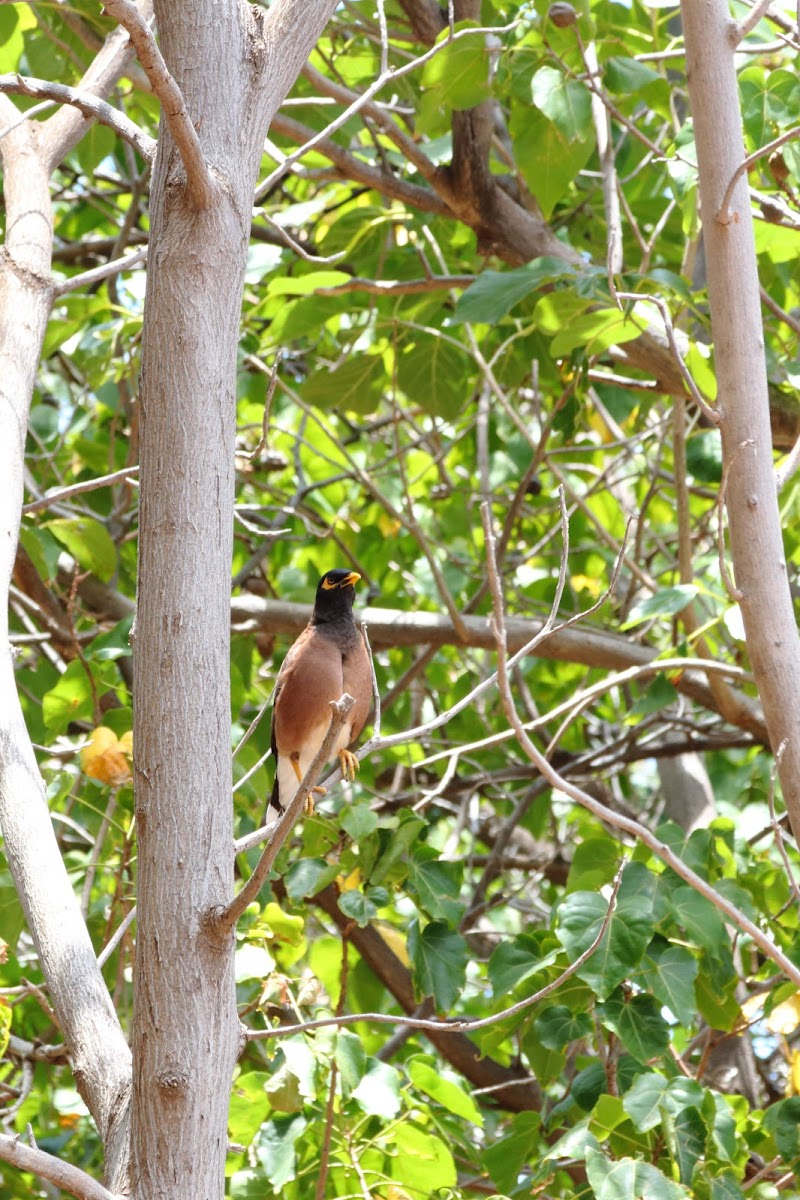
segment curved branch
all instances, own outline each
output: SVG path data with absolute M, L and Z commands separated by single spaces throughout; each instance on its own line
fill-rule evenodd
M 217 189 L 180 89 L 169 71 L 152 33 L 135 4 L 130 0 L 105 0 L 105 12 L 117 21 L 128 32 L 140 63 L 161 105 L 163 116 L 181 156 L 186 171 L 188 191 L 196 208 L 205 208 L 211 204 L 216 194 Z
M 36 1147 L 26 1145 L 17 1137 L 0 1134 L 0 1159 L 23 1171 L 32 1173 L 80 1200 L 121 1200 L 83 1171 Z
M 17 94 L 39 99 L 43 98 L 74 107 L 87 118 L 105 125 L 135 148 L 146 161 L 153 162 L 157 142 L 146 134 L 131 120 L 107 102 L 81 90 L 57 83 L 16 74 L 0 75 L 0 92 L 7 94 Z M 8 131 L 0 130 L 0 138 Z

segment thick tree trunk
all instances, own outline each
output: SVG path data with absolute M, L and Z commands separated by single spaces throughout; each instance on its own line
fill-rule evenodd
M 115 1014 L 72 885 L 56 843 L 39 770 L 17 696 L 8 633 L 7 596 L 16 550 L 23 493 L 23 463 L 29 408 L 52 301 L 52 218 L 49 188 L 52 147 L 48 145 L 48 125 L 20 125 L 1 140 L 7 235 L 0 259 L 0 463 L 0 681 L 0 818 L 6 855 L 58 1019 L 71 1055 L 76 1083 L 95 1120 L 106 1145 L 107 1179 L 114 1190 L 123 1185 L 127 1175 L 127 1101 L 130 1084 L 130 1053 Z M 3 98 L 0 122 L 12 124 L 19 116 L 14 106 Z M 73 145 L 66 122 L 62 123 L 62 151 Z M 116 54 L 116 71 L 125 59 Z
M 210 0 L 192 4 L 166 0 L 156 7 L 161 50 L 180 87 L 214 179 L 214 195 L 201 209 L 194 205 L 183 165 L 163 119 L 152 191 L 150 255 L 143 339 L 141 398 L 141 491 L 138 606 L 134 639 L 134 737 L 136 813 L 139 844 L 138 917 L 134 995 L 133 1185 L 137 1200 L 212 1200 L 223 1195 L 230 1082 L 240 1042 L 233 972 L 233 938 L 213 938 L 206 915 L 232 899 L 233 879 L 229 677 L 230 574 L 232 549 L 236 352 L 254 184 L 266 128 L 335 6 L 335 0 L 276 0 L 268 11 Z
M 726 0 L 686 0 L 682 3 L 689 89 L 697 148 L 701 203 L 727 492 L 726 497 L 734 571 L 750 657 L 774 751 L 779 754 L 779 772 L 785 801 L 796 838 L 800 836 L 800 644 L 790 596 L 774 478 L 764 345 L 748 183 L 744 172 L 733 191 L 727 214 L 719 213 L 727 188 L 745 156 L 735 66 L 735 26 Z

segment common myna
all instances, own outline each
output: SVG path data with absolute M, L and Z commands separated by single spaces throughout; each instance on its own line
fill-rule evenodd
M 369 714 L 372 696 L 371 665 L 366 646 L 353 618 L 354 586 L 361 577 L 356 571 L 334 569 L 326 573 L 318 584 L 313 613 L 308 625 L 291 647 L 279 671 L 275 690 L 272 720 L 272 752 L 276 762 L 275 779 L 266 817 L 277 816 L 289 805 L 305 773 L 321 746 L 330 725 L 331 716 L 330 701 L 336 701 L 346 692 L 353 696 L 356 702 L 340 732 L 333 751 L 339 755 L 344 777 L 352 782 L 359 764 L 348 748 L 360 735 Z

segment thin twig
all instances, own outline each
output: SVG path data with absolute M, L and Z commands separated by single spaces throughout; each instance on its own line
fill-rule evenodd
M 147 246 L 143 246 L 133 252 L 71 277 L 65 279 L 55 284 L 53 291 L 54 298 L 58 298 L 64 295 L 85 287 L 89 287 L 110 277 L 129 270 L 145 261 L 147 257 L 148 250 Z
M 677 366 L 695 402 L 703 413 L 715 426 L 719 426 L 721 419 L 719 411 L 709 406 L 700 392 L 679 351 L 671 318 L 666 305 L 662 298 L 653 294 L 643 293 L 615 292 L 616 300 L 628 300 L 633 302 L 648 301 L 655 305 L 660 313 L 663 321 L 668 342 Z
M 776 845 L 783 862 L 787 878 L 796 902 L 800 904 L 800 888 L 794 874 L 785 846 L 780 824 L 775 811 L 774 797 L 776 777 L 786 744 L 785 738 L 778 747 L 770 776 L 770 782 L 768 790 L 768 802 L 770 817 L 770 822 L 774 833 Z
M 293 798 L 271 829 L 271 836 L 250 878 L 241 890 L 227 906 L 215 909 L 209 915 L 209 922 L 219 929 L 233 926 L 252 901 L 256 899 L 275 861 L 280 850 L 301 812 L 325 765 L 331 757 L 338 736 L 355 702 L 354 698 L 345 692 L 339 700 L 330 702 L 331 716 L 329 728 L 324 740 L 298 787 Z
M 64 85 L 14 73 L 0 76 L 0 93 L 19 94 L 35 98 L 45 97 L 52 102 L 69 105 L 76 108 L 88 118 L 96 120 L 110 128 L 122 138 L 133 146 L 146 161 L 153 162 L 157 142 L 148 136 L 130 119 L 111 105 L 89 93 Z M 35 110 L 31 109 L 24 113 L 21 121 L 0 130 L 0 137 L 4 136 L 19 124 L 30 118 Z
M 373 736 L 380 737 L 382 720 L 380 691 L 377 678 L 374 658 L 371 647 L 366 623 L 361 624 L 361 634 L 366 650 L 371 669 L 371 679 L 373 703 Z
M 735 170 L 728 184 L 719 209 L 716 215 L 716 221 L 726 226 L 730 221 L 729 207 L 735 187 L 742 176 L 762 157 L 768 156 L 787 142 L 800 136 L 800 124 L 785 132 L 775 139 L 746 157 Z
M 218 190 L 206 160 L 194 125 L 188 112 L 181 90 L 169 71 L 151 30 L 132 0 L 104 0 L 104 11 L 118 22 L 128 33 L 140 63 L 154 92 L 161 104 L 162 113 L 181 156 L 187 177 L 187 189 L 197 209 L 208 207 L 213 201 Z
M 532 995 L 488 1017 L 470 1020 L 458 1018 L 450 1018 L 442 1020 L 418 1018 L 377 1013 L 353 1014 L 324 1018 L 301 1024 L 248 1032 L 248 1040 L 255 1041 L 311 1031 L 333 1025 L 346 1025 L 362 1022 L 392 1025 L 418 1030 L 467 1034 L 493 1026 L 532 1007 L 556 991 L 583 966 L 598 949 L 609 927 L 615 908 L 624 866 L 628 859 L 624 859 L 615 879 L 607 911 L 596 936 L 588 947 L 552 981 Z
M 779 495 L 785 485 L 797 470 L 800 465 L 800 436 L 798 438 L 787 457 L 775 471 L 776 488 Z
M 725 523 L 724 519 L 725 507 L 729 476 L 735 462 L 742 450 L 749 446 L 755 446 L 753 439 L 748 439 L 740 444 L 730 459 L 724 463 L 718 497 L 718 512 L 717 535 L 718 557 L 721 577 L 729 596 L 735 604 L 742 600 L 742 593 L 736 586 L 731 576 L 725 555 L 724 534 Z
M 137 475 L 139 470 L 138 465 L 134 465 L 103 476 L 77 483 L 47 494 L 38 499 L 27 504 L 22 507 L 23 515 L 32 514 L 49 508 L 59 504 L 69 497 L 113 485 L 121 481 L 128 481 L 130 477 Z
M 503 593 L 495 558 L 495 539 L 489 506 L 481 505 L 487 558 L 487 567 L 494 608 L 496 642 L 498 655 L 498 686 L 505 711 L 520 746 L 549 783 L 599 818 L 640 841 L 687 883 L 716 907 L 726 918 L 748 936 L 761 950 L 796 986 L 800 987 L 800 970 L 761 929 L 725 897 L 698 875 L 668 846 L 637 821 L 616 812 L 567 779 L 541 754 L 528 735 L 518 715 L 511 690 L 508 669 Z
M 98 966 L 102 967 L 107 961 L 120 943 L 132 924 L 136 917 L 136 906 L 134 905 L 123 920 L 111 938 L 98 956 L 97 958 Z
M 738 22 L 732 22 L 729 31 L 729 41 L 732 48 L 736 49 L 740 43 L 756 26 L 771 6 L 773 0 L 755 0 L 753 7 L 747 15 Z

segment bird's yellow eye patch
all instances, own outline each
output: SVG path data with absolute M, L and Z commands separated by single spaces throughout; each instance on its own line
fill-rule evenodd
M 334 590 L 338 586 L 336 582 L 331 580 L 327 577 L 322 578 L 322 588 L 325 590 Z

